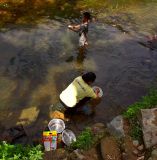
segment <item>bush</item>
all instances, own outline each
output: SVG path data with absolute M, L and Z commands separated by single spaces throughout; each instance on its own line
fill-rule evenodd
M 0 160 L 40 160 L 44 159 L 42 157 L 43 154 L 41 145 L 33 146 L 29 146 L 15 145 L 7 144 L 6 142 L 2 142 L 0 145 Z

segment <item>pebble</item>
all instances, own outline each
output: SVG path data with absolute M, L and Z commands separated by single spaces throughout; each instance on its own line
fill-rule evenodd
M 144 160 L 145 157 L 143 156 L 139 157 L 138 156 L 137 160 Z
M 134 150 L 133 153 L 133 154 L 138 155 L 139 151 L 138 153 L 138 150 Z
M 145 146 L 142 145 L 138 146 L 137 150 L 138 149 L 140 151 L 142 151 L 144 147 Z
M 74 152 L 79 159 L 81 160 L 85 159 L 85 156 L 81 154 L 80 154 L 78 149 L 74 150 Z
M 133 146 L 138 147 L 139 145 L 139 141 L 138 140 L 134 140 L 133 142 Z
M 124 152 L 122 154 L 122 160 L 128 160 L 128 154 Z

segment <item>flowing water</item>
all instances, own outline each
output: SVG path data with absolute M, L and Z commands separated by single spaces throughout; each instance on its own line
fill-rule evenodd
M 57 103 L 59 95 L 64 88 L 77 76 L 88 71 L 92 71 L 96 73 L 97 77 L 96 81 L 94 85 L 100 86 L 103 90 L 104 94 L 102 101 L 96 108 L 96 114 L 90 118 L 80 117 L 71 122 L 79 131 L 88 124 L 96 122 L 107 122 L 120 113 L 125 110 L 127 106 L 133 103 L 146 94 L 151 86 L 156 82 L 157 68 L 157 51 L 148 48 L 141 44 L 146 43 L 148 36 L 157 33 L 157 4 L 154 2 L 148 4 L 128 7 L 128 9 L 108 16 L 102 12 L 98 14 L 98 20 L 90 24 L 88 36 L 89 41 L 89 45 L 84 56 L 80 56 L 78 49 L 78 34 L 67 29 L 67 25 L 72 22 L 77 23 L 79 19 L 69 19 L 60 18 L 50 19 L 46 17 L 41 19 L 36 26 L 26 26 L 24 27 L 16 25 L 6 29 L 3 29 L 0 33 L 0 103 L 0 125 L 13 126 L 19 123 L 25 124 L 31 131 L 32 135 L 43 129 L 43 126 L 47 125 L 49 118 L 49 105 Z M 112 23 L 106 23 L 110 21 Z

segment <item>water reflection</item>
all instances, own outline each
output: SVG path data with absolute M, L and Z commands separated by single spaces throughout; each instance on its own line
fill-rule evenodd
M 81 64 L 79 65 L 83 64 L 84 59 L 86 58 L 87 50 L 85 47 L 79 47 L 76 60 L 78 64 Z

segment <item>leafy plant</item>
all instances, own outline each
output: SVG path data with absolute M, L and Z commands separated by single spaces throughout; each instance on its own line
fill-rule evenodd
M 40 160 L 44 159 L 42 157 L 43 154 L 41 145 L 33 146 L 29 146 L 15 145 L 7 144 L 6 142 L 2 142 L 0 145 L 0 160 Z
M 92 146 L 93 142 L 93 138 L 95 138 L 93 136 L 90 128 L 86 128 L 85 130 L 81 132 L 81 133 L 77 138 L 76 142 L 73 142 L 71 145 L 71 146 L 73 149 L 77 149 L 78 148 L 79 149 L 83 149 L 87 150 L 88 149 Z

